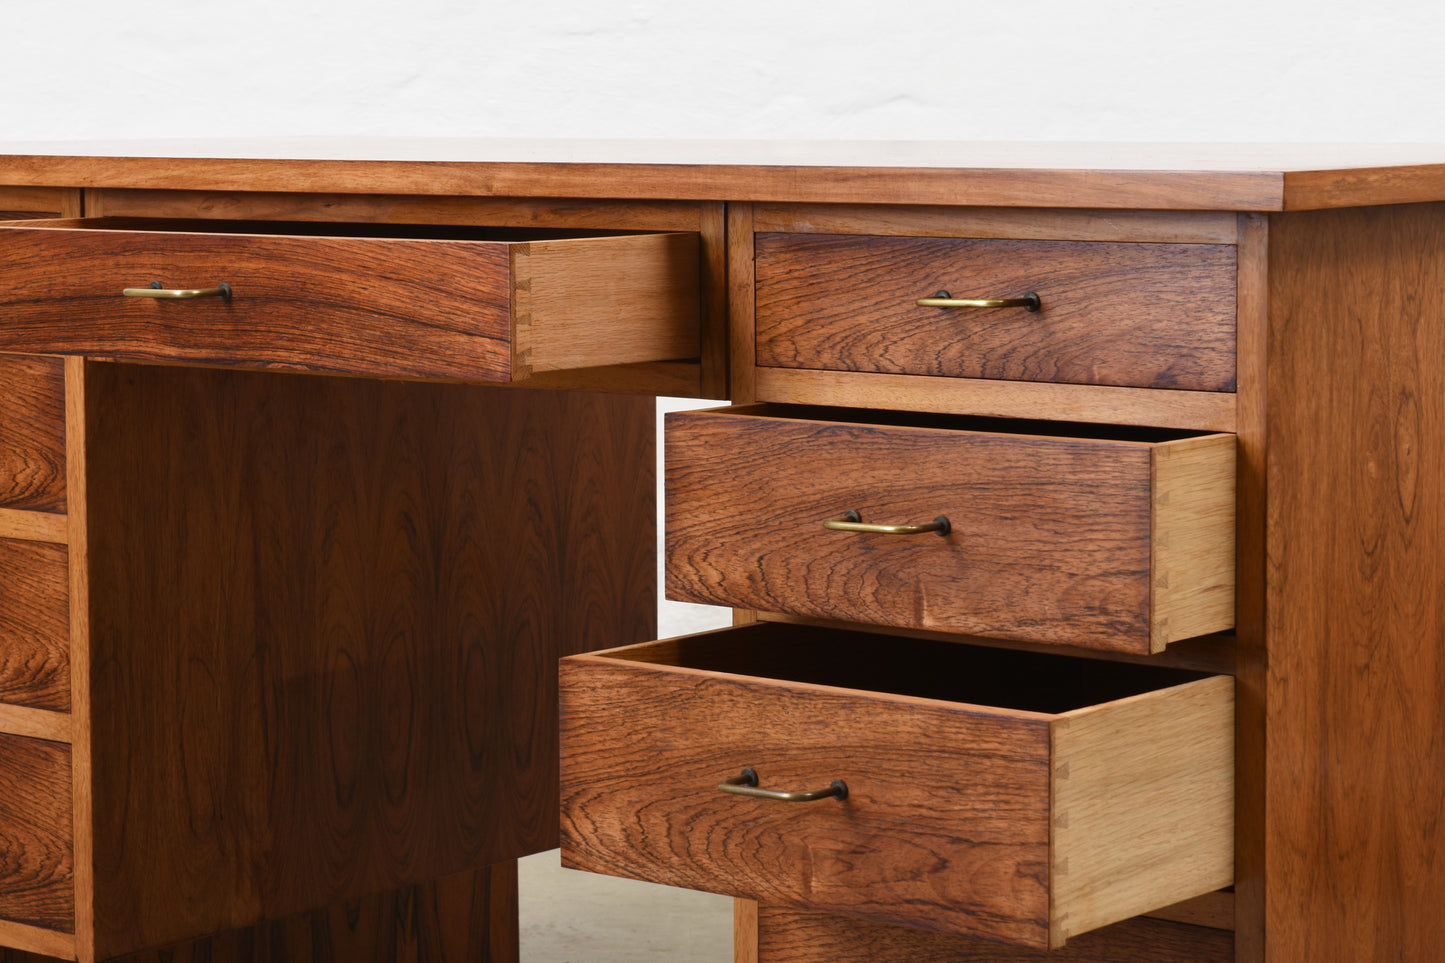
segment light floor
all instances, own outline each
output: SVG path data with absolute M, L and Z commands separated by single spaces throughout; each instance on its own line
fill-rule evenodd
M 562 869 L 555 849 L 519 860 L 521 963 L 732 963 L 732 902 L 730 898 Z

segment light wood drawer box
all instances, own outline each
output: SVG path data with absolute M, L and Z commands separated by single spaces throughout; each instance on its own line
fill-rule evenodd
M 698 238 L 692 233 L 563 236 L 561 232 L 233 222 L 82 219 L 0 227 L 0 350 L 64 353 L 138 360 L 340 371 L 395 376 L 502 382 L 522 380 L 536 372 L 698 357 Z M 181 300 L 122 296 L 122 290 L 154 286 L 195 291 L 228 285 L 229 295 Z
M 43 542 L 0 538 L 0 702 L 65 712 L 70 708 L 68 584 L 67 547 Z
M 919 415 L 778 405 L 669 414 L 665 430 L 667 595 L 671 598 L 837 620 L 1141 653 L 1160 652 L 1169 642 L 1231 628 L 1234 620 L 1234 511 L 1235 438 L 1227 435 L 1156 429 Z M 851 511 L 866 524 L 916 525 L 947 518 L 949 534 L 878 534 L 828 530 L 824 524 Z
M 568 658 L 562 664 L 562 860 L 566 866 L 842 915 L 971 935 L 1034 947 L 1059 946 L 1074 935 L 1233 883 L 1233 679 L 1154 667 L 762 622 L 758 625 Z M 749 767 L 764 790 L 812 791 L 843 781 L 847 797 L 791 802 L 724 794 L 719 786 Z
M 73 932 L 74 920 L 71 759 L 70 746 L 0 733 L 0 919 L 63 932 Z
M 1229 392 L 1235 389 L 1236 254 L 1234 245 L 896 237 L 800 234 L 756 235 L 756 354 L 758 366 Z M 944 290 L 955 299 L 1006 299 L 1037 293 L 1042 308 L 938 308 L 914 303 Z
M 62 359 L 0 355 L 0 509 L 63 512 L 65 507 L 64 414 L 64 377 Z M 8 313 L 0 309 L 0 333 L 6 328 Z

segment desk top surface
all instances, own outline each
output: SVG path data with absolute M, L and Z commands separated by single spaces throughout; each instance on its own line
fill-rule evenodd
M 964 142 L 636 141 L 292 138 L 288 139 L 0 143 L 0 185 L 71 187 L 720 201 L 923 204 L 1270 211 L 1445 200 L 1445 144 L 1128 144 Z

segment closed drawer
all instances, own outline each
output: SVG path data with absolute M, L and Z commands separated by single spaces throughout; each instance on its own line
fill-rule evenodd
M 1035 947 L 1060 946 L 1071 936 L 1231 884 L 1233 875 L 1233 679 L 1174 670 L 778 624 L 757 625 L 565 659 L 562 666 L 562 856 L 564 865 L 835 914 L 972 935 Z M 791 802 L 726 794 L 720 785 L 748 768 L 764 790 L 813 791 L 842 782 L 847 797 Z
M 564 237 L 553 232 L 403 227 L 148 221 L 54 221 L 0 229 L 0 350 L 68 353 L 129 359 L 288 368 L 504 382 L 526 379 L 533 372 L 698 357 L 698 256 L 696 235 L 686 233 Z M 222 290 L 222 295 L 177 299 L 121 295 L 153 286 L 169 290 Z M 351 231 L 386 231 L 394 236 L 340 236 Z
M 64 410 L 64 382 L 63 363 L 60 359 L 0 355 L 0 509 L 60 512 L 65 511 Z M 8 323 L 4 312 L 0 312 L 0 333 Z
M 931 238 L 759 233 L 755 238 L 757 362 L 759 366 L 1232 392 L 1235 386 L 1236 253 L 1233 245 Z M 1040 308 L 925 307 L 915 303 L 941 292 L 958 299 L 1014 299 L 1037 293 Z
M 71 755 L 69 745 L 0 734 L 0 919 L 66 932 L 74 932 L 74 884 L 71 803 Z
M 762 405 L 669 415 L 666 422 L 667 595 L 676 599 L 847 621 L 1143 653 L 1161 651 L 1169 642 L 1231 628 L 1234 616 L 1234 436 L 1180 431 L 1003 420 L 891 415 L 886 412 Z M 874 534 L 825 528 L 851 511 L 865 524 L 916 525 L 947 518 L 948 534 Z
M 0 702 L 66 712 L 70 707 L 68 584 L 67 549 L 62 545 L 12 539 L 0 539 Z

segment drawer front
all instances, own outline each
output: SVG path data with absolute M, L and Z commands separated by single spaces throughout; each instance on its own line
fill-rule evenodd
M 63 363 L 60 359 L 0 355 L 0 509 L 60 512 L 65 511 L 64 408 L 64 382 Z M 8 322 L 4 313 L 0 311 L 0 332 Z
M 521 380 L 538 371 L 697 357 L 698 351 L 698 254 L 695 234 L 666 234 L 512 240 L 473 238 L 299 236 L 219 233 L 215 224 L 143 229 L 133 221 L 111 227 L 0 227 L 0 350 L 66 353 L 129 359 L 302 369 L 503 382 Z M 124 289 L 220 290 L 225 294 L 181 299 L 122 296 Z
M 1070 936 L 1232 883 L 1232 680 L 1136 666 L 767 624 L 564 660 L 562 674 L 562 855 L 567 866 L 843 915 L 979 936 L 1035 947 L 1059 946 Z M 732 795 L 720 786 L 747 768 L 762 789 L 810 792 L 842 782 L 847 795 L 802 802 Z
M 74 910 L 74 881 L 71 806 L 71 753 L 67 745 L 0 734 L 0 919 L 66 932 L 73 932 Z
M 1234 536 L 1234 436 L 1157 433 L 1158 442 L 1019 434 L 1013 421 L 991 431 L 850 422 L 856 413 L 760 406 L 668 415 L 666 426 L 667 593 L 670 598 L 845 621 L 1146 653 L 1162 650 L 1169 642 L 1230 628 L 1233 624 Z M 851 511 L 865 523 L 912 525 L 947 517 L 950 533 L 902 535 L 829 530 L 824 524 Z M 986 425 L 992 422 L 939 419 L 935 425 Z
M 67 549 L 63 545 L 0 538 L 0 702 L 66 712 L 70 707 L 68 584 Z
M 1215 391 L 1234 391 L 1236 255 L 1232 245 L 1083 242 L 790 234 L 760 234 L 755 237 L 757 360 L 759 366 Z M 1041 308 L 919 307 L 915 302 L 944 291 L 956 299 L 1007 299 L 1037 293 Z

